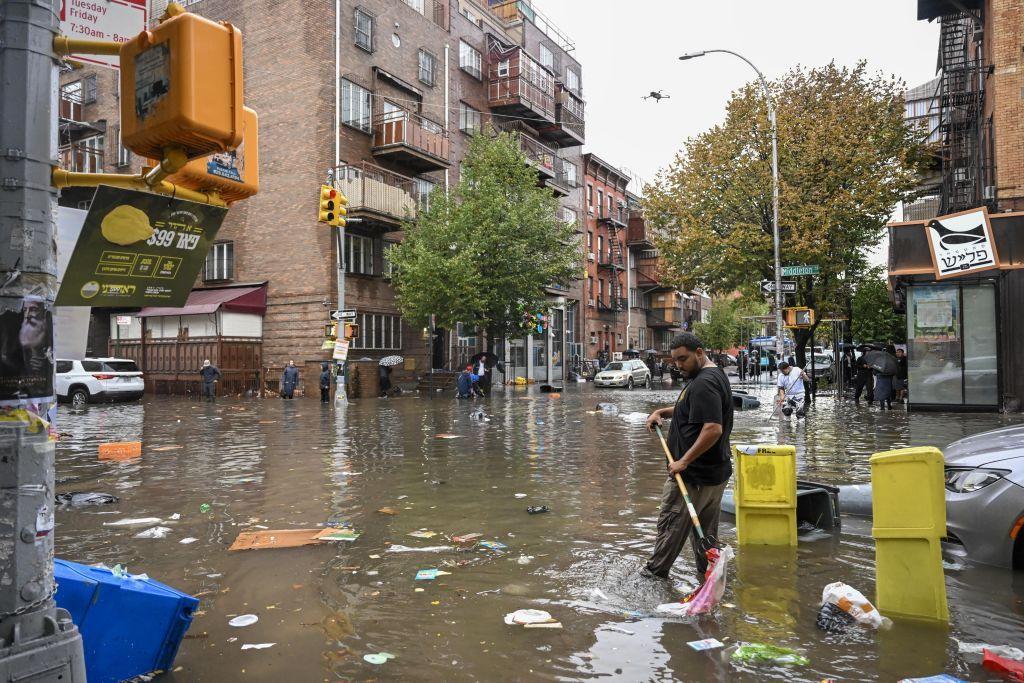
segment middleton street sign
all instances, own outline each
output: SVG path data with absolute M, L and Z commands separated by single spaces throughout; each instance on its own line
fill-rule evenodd
M 799 276 L 818 275 L 820 272 L 820 267 L 816 265 L 804 266 L 782 266 L 782 276 Z

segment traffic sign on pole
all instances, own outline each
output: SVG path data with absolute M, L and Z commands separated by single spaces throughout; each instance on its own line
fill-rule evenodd
M 799 266 L 782 266 L 782 276 L 801 276 L 816 275 L 820 274 L 820 267 L 816 265 L 803 265 Z
M 797 292 L 797 282 L 792 280 L 790 280 L 781 282 L 781 292 L 788 294 Z M 764 293 L 769 294 L 774 293 L 776 288 L 776 284 L 774 280 L 761 280 L 761 288 Z
M 146 0 L 128 0 L 97 2 L 87 2 L 83 0 L 62 0 L 60 12 L 61 33 L 69 38 L 113 41 L 120 43 L 126 42 L 145 30 L 148 22 Z M 113 69 L 119 69 L 119 56 L 109 55 L 75 55 L 69 55 L 72 59 Z
M 354 310 L 332 310 L 330 314 L 331 319 L 336 321 L 349 320 L 354 320 L 358 313 Z

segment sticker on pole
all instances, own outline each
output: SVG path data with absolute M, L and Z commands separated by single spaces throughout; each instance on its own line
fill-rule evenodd
M 156 105 L 167 96 L 170 88 L 170 47 L 166 41 L 152 46 L 138 54 L 135 59 L 135 104 L 136 114 L 140 120 L 144 120 L 153 112 Z
M 38 296 L 25 296 L 19 301 L 6 305 L 0 312 L 0 369 L 0 406 L 24 405 L 32 399 L 52 400 L 54 395 L 53 330 L 53 316 L 50 304 Z
M 110 41 L 121 43 L 127 42 L 146 29 L 147 21 L 147 0 L 61 0 L 60 27 L 61 33 L 69 38 Z M 119 55 L 88 55 L 72 54 L 69 58 L 78 61 L 113 69 L 119 69 Z

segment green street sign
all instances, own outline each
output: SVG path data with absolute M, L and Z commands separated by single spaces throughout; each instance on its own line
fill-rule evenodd
M 801 266 L 782 266 L 782 276 L 799 276 L 818 275 L 820 272 L 820 267 L 816 265 L 808 266 L 805 265 Z

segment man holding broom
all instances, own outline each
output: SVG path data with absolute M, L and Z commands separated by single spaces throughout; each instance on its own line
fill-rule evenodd
M 668 578 L 671 567 L 690 536 L 701 583 L 709 566 L 706 552 L 714 542 L 718 527 L 722 495 L 732 472 L 729 438 L 733 423 L 733 406 L 730 384 L 725 374 L 707 355 L 700 339 L 692 333 L 682 333 L 674 337 L 670 345 L 672 361 L 689 381 L 673 406 L 654 411 L 647 420 L 648 430 L 660 430 L 664 419 L 671 418 L 667 447 L 673 461 L 669 468 L 669 477 L 664 486 L 654 553 L 641 573 L 649 577 Z M 695 525 L 684 501 L 684 487 L 700 524 Z M 676 474 L 681 475 L 682 481 L 677 482 Z

